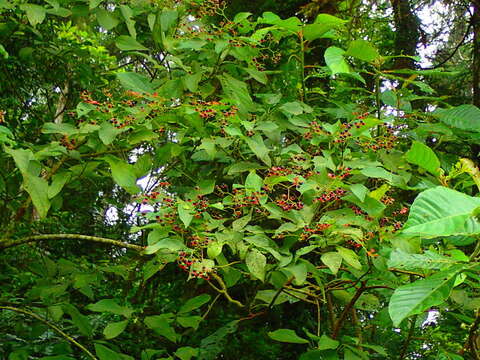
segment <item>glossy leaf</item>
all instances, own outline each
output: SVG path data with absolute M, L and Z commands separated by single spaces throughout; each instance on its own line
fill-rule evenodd
M 274 340 L 281 342 L 291 343 L 302 344 L 307 344 L 308 340 L 305 339 L 300 337 L 296 334 L 294 330 L 288 329 L 279 329 L 268 333 L 268 336 Z

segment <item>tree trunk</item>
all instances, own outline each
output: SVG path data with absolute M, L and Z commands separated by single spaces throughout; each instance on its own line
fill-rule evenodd
M 396 55 L 402 55 L 415 56 L 418 42 L 420 37 L 420 29 L 419 31 L 420 22 L 417 16 L 413 12 L 408 0 L 391 0 L 394 16 L 394 21 L 396 30 L 395 35 L 395 49 Z M 404 68 L 415 69 L 415 63 L 413 59 L 407 58 L 396 58 L 394 65 L 394 69 L 400 69 Z
M 473 104 L 480 108 L 480 0 L 472 1 L 473 13 L 472 19 L 473 37 L 473 49 L 472 72 Z

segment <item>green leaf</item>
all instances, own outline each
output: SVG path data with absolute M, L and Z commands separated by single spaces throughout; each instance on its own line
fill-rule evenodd
M 255 171 L 250 171 L 250 172 L 245 181 L 245 188 L 248 190 L 260 192 L 263 185 L 263 179 L 259 176 L 257 175 Z
M 50 208 L 50 203 L 48 195 L 49 188 L 48 183 L 45 179 L 35 176 L 28 174 L 24 174 L 24 188 L 29 194 L 32 200 L 32 202 L 38 212 L 40 218 L 45 218 Z
M 439 170 L 440 166 L 440 162 L 438 158 L 432 149 L 424 144 L 417 141 L 414 141 L 409 151 L 405 154 L 407 161 L 413 164 L 417 165 L 421 167 L 429 172 L 434 175 L 438 175 Z
M 34 27 L 38 24 L 42 23 L 44 21 L 46 14 L 46 9 L 43 7 L 39 5 L 31 4 L 23 4 L 19 6 L 22 10 L 26 11 L 26 13 L 29 23 Z
M 118 353 L 101 344 L 95 343 L 95 347 L 96 355 L 98 356 L 99 360 L 118 360 L 122 359 L 122 355 Z
M 201 322 L 203 320 L 201 316 L 195 316 L 180 316 L 176 318 L 177 323 L 183 327 L 186 328 L 193 328 L 196 330 Z
M 344 24 L 346 21 L 331 15 L 327 14 L 319 14 L 313 24 L 305 25 L 303 29 L 304 37 L 306 41 L 312 41 L 316 39 L 321 38 L 328 32 Z
M 442 122 L 450 126 L 460 129 L 464 130 L 480 132 L 480 109 L 473 105 L 465 104 L 447 110 L 441 109 L 436 110 L 434 113 Z
M 128 324 L 128 320 L 123 321 L 111 323 L 108 324 L 103 331 L 104 337 L 105 335 L 106 339 L 111 339 L 116 337 L 122 333 L 125 329 Z
M 443 256 L 430 250 L 427 251 L 423 254 L 412 254 L 405 252 L 400 249 L 396 249 L 390 254 L 390 258 L 388 261 L 388 266 L 395 268 L 408 270 L 425 269 L 442 269 L 456 263 L 456 261 L 450 257 Z
M 362 202 L 366 201 L 365 200 L 365 197 L 369 191 L 367 187 L 366 187 L 362 184 L 357 183 L 355 184 L 350 185 L 350 189 L 355 196 Z
M 369 42 L 365 40 L 355 40 L 351 42 L 345 54 L 347 56 L 351 56 L 364 61 L 368 62 L 372 62 L 380 56 L 376 48 Z
M 128 192 L 132 194 L 137 194 L 140 190 L 136 183 L 137 179 L 134 167 L 120 159 L 113 156 L 109 156 L 104 158 L 109 164 L 111 168 L 112 176 L 114 181 Z
M 128 307 L 121 306 L 117 304 L 117 302 L 113 299 L 103 299 L 93 304 L 89 304 L 87 307 L 90 311 L 99 312 L 105 312 L 112 313 L 117 315 L 121 315 L 127 318 L 130 318 L 134 311 L 134 310 Z
M 100 26 L 107 30 L 111 30 L 116 27 L 119 23 L 119 20 L 110 12 L 104 9 L 98 8 L 96 11 L 96 18 Z
M 332 339 L 328 336 L 324 334 L 324 335 L 321 336 L 318 342 L 318 348 L 319 350 L 336 349 L 339 345 L 340 344 L 339 341 Z
M 474 235 L 480 233 L 480 222 L 471 214 L 480 204 L 480 198 L 472 197 L 460 192 L 444 187 L 439 186 L 420 193 L 415 200 L 410 210 L 409 218 L 404 226 L 402 233 L 408 235 L 413 235 L 432 238 L 441 236 L 462 235 Z
M 210 301 L 211 297 L 211 296 L 207 294 L 203 294 L 188 300 L 179 310 L 178 313 L 180 314 L 189 312 L 198 308 Z
M 177 238 L 165 238 L 158 241 L 151 245 L 147 246 L 145 250 L 144 249 L 144 254 L 149 255 L 156 253 L 158 250 L 163 249 L 167 249 L 171 251 L 172 252 L 177 252 L 185 249 L 185 246 L 181 239 Z
M 226 73 L 218 77 L 221 83 L 224 92 L 227 98 L 233 101 L 238 104 L 239 110 L 243 113 L 255 111 L 256 107 L 251 97 L 246 83 L 237 79 Z
M 177 342 L 177 335 L 175 331 L 171 326 L 172 318 L 170 314 L 161 314 L 163 315 L 147 316 L 144 320 L 145 325 L 154 331 L 159 335 L 164 337 L 173 342 Z
M 125 35 L 121 35 L 116 38 L 115 43 L 117 47 L 121 50 L 126 51 L 139 51 L 148 50 L 146 47 L 141 44 L 136 40 L 130 36 Z
M 106 145 L 110 145 L 118 134 L 122 133 L 125 129 L 118 129 L 108 122 L 104 122 L 100 125 L 100 129 L 98 130 L 98 134 L 101 141 Z
M 340 73 L 349 73 L 350 71 L 349 67 L 347 63 L 344 58 L 345 51 L 342 49 L 334 46 L 330 46 L 325 52 L 324 56 L 326 64 L 331 71 L 333 75 Z
M 416 314 L 420 314 L 433 306 L 441 305 L 449 296 L 454 285 L 456 278 L 461 268 L 455 267 L 445 271 L 439 272 L 427 278 L 416 281 L 410 284 L 404 285 L 397 288 L 390 299 L 389 308 L 389 313 L 395 327 L 399 326 L 403 319 Z
M 300 337 L 296 334 L 294 330 L 288 329 L 279 329 L 272 332 L 268 332 L 268 336 L 274 340 L 281 342 L 291 343 L 302 344 L 308 344 L 308 340 L 305 339 Z
M 42 133 L 49 134 L 60 134 L 69 136 L 78 132 L 78 130 L 74 125 L 67 123 L 61 123 L 57 124 L 57 123 L 48 122 L 43 125 L 42 129 Z
M 56 174 L 52 177 L 52 182 L 48 189 L 48 198 L 51 199 L 55 197 L 55 196 L 59 194 L 65 185 L 70 179 L 70 174 L 60 173 Z
M 266 165 L 270 167 L 271 165 L 271 160 L 269 156 L 268 157 L 269 150 L 266 146 L 264 142 L 262 137 L 258 134 L 255 134 L 254 136 L 245 140 L 248 145 L 250 148 L 259 159 L 263 161 Z
M 223 244 L 219 242 L 212 242 L 214 243 L 210 243 L 207 248 L 207 254 L 210 259 L 214 259 L 219 256 L 222 252 L 223 246 Z
M 266 257 L 259 251 L 255 249 L 251 249 L 247 254 L 245 260 L 248 269 L 251 274 L 262 281 L 264 281 L 265 275 L 266 261 Z
M 176 350 L 175 355 L 176 356 L 182 360 L 190 360 L 198 355 L 199 349 L 190 347 L 186 346 L 188 347 L 181 347 Z
M 360 258 L 358 256 L 353 250 L 338 246 L 336 249 L 346 263 L 350 265 L 354 268 L 358 270 L 359 270 L 363 267 L 362 266 L 358 259 Z
M 342 261 L 343 258 L 341 254 L 337 252 L 330 252 L 322 254 L 321 259 L 324 264 L 331 270 L 333 274 L 337 274 L 338 271 L 341 265 Z
M 189 203 L 184 201 L 178 201 L 177 207 L 179 216 L 185 227 L 187 228 L 190 224 L 193 219 L 194 215 L 194 210 L 193 206 Z
M 122 73 L 117 73 L 116 75 L 118 79 L 124 88 L 134 91 L 142 93 L 153 93 L 154 90 L 148 78 L 143 75 L 137 73 L 131 72 L 124 72 Z
M 77 308 L 72 305 L 68 304 L 64 304 L 63 307 L 64 311 L 68 314 L 69 314 L 71 318 L 74 325 L 79 329 L 80 333 L 84 335 L 84 336 L 91 337 L 93 334 L 93 330 L 92 326 L 89 321 L 88 317 L 85 316 L 80 313 Z
M 171 27 L 175 25 L 178 17 L 178 12 L 175 10 L 164 9 L 161 14 L 160 17 L 161 32 L 167 32 Z
M 8 53 L 2 44 L 0 44 L 0 54 L 4 59 L 8 59 L 9 55 Z

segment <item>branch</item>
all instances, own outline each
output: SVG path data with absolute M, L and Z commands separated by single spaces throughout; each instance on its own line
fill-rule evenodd
M 355 294 L 351 300 L 345 307 L 334 327 L 332 335 L 332 339 L 336 339 L 337 338 L 345 320 L 348 314 L 351 310 L 355 304 L 356 302 L 362 294 L 367 288 L 366 285 L 365 287 L 366 282 L 362 282 L 360 288 L 358 288 Z
M 476 333 L 480 325 L 480 310 L 477 310 L 476 318 L 470 329 L 469 334 L 469 335 L 465 344 L 459 354 L 462 355 L 469 349 L 475 360 L 479 360 L 480 358 L 480 357 L 476 349 L 476 347 L 475 340 L 477 336 Z
M 401 354 L 400 352 L 399 360 L 403 360 L 405 357 L 407 353 L 410 342 L 411 341 L 414 334 L 416 321 L 418 316 L 419 315 L 415 315 L 411 320 L 411 322 L 408 334 L 402 347 Z
M 79 343 L 73 338 L 64 332 L 59 328 L 56 325 L 52 324 L 40 316 L 30 311 L 10 306 L 0 306 L 0 309 L 8 310 L 30 316 L 38 320 L 46 325 L 51 328 L 63 337 L 76 346 L 89 356 L 92 360 L 97 360 L 97 358 L 85 347 Z
M 245 304 L 243 304 L 237 300 L 233 299 L 228 293 L 227 288 L 221 277 L 216 274 L 212 272 L 210 275 L 217 281 L 221 288 L 219 288 L 212 284 L 212 282 L 208 280 L 207 281 L 214 290 L 224 295 L 227 300 L 232 303 L 238 306 L 243 308 Z
M 46 234 L 44 235 L 35 235 L 22 238 L 14 240 L 4 240 L 0 241 L 0 250 L 28 243 L 47 240 L 75 239 L 89 241 L 97 242 L 107 244 L 119 247 L 134 250 L 141 253 L 144 249 L 144 247 L 111 239 L 99 237 L 76 234 Z

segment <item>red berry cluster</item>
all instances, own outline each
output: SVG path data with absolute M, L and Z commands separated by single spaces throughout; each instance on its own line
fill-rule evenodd
M 60 144 L 69 150 L 73 150 L 76 148 L 77 144 L 75 139 L 69 139 L 69 137 L 67 136 L 63 136 L 60 141 Z
M 309 131 L 303 134 L 304 139 L 308 139 L 306 140 L 312 139 L 314 133 L 315 134 L 323 134 L 325 133 L 322 128 L 321 124 L 320 124 L 316 121 L 311 121 L 309 125 Z
M 393 212 L 392 215 L 393 216 L 405 215 L 408 214 L 409 210 L 407 207 L 402 207 L 400 210 L 396 211 Z
M 301 235 L 300 234 L 300 239 L 303 241 L 307 240 L 312 236 L 316 234 L 320 233 L 327 229 L 331 226 L 331 224 L 323 223 L 318 223 L 313 227 L 305 226 Z
M 349 167 L 343 168 L 344 167 L 340 167 L 338 168 L 341 172 L 340 174 L 336 175 L 332 173 L 328 173 L 327 176 L 332 179 L 338 179 L 342 180 L 348 177 L 349 176 L 351 176 L 351 170 L 353 170 Z
M 284 176 L 288 175 L 292 173 L 292 171 L 291 169 L 279 166 L 275 166 L 270 168 L 267 174 L 267 177 L 278 176 Z
M 395 134 L 396 128 L 385 122 L 382 126 L 384 128 L 383 135 L 371 140 L 356 141 L 356 144 L 360 146 L 366 150 L 371 149 L 369 150 L 377 151 L 381 149 L 389 150 L 393 149 L 395 145 L 397 140 L 397 136 Z
M 187 253 L 183 251 L 179 253 L 179 256 L 177 260 L 179 268 L 183 270 L 190 273 L 190 269 L 193 265 L 199 261 L 198 259 L 191 257 L 189 257 Z M 208 273 L 204 267 L 203 267 L 201 271 L 192 270 L 191 273 L 192 276 L 197 278 L 201 278 L 206 280 L 210 280 L 210 277 Z
M 391 205 L 395 203 L 395 199 L 391 197 L 387 196 L 384 196 L 381 200 L 382 203 L 386 205 Z
M 284 211 L 296 210 L 300 210 L 304 207 L 304 203 L 301 201 L 296 197 L 292 195 L 288 196 L 287 194 L 282 194 L 280 199 L 278 199 L 275 201 L 277 205 L 281 207 Z
M 247 196 L 245 189 L 234 189 L 233 192 L 234 195 L 233 200 L 234 215 L 238 217 L 242 215 L 241 208 L 251 207 L 255 207 L 259 205 L 261 196 L 266 194 L 262 192 L 253 192 Z
M 339 188 L 338 189 L 325 193 L 318 197 L 314 199 L 314 202 L 318 202 L 322 203 L 341 200 L 342 197 L 346 195 L 346 190 Z
M 212 241 L 211 239 L 207 237 L 203 238 L 201 236 L 197 235 L 192 235 L 190 238 L 189 246 L 193 248 L 198 247 L 205 247 L 209 245 Z
M 201 195 L 197 195 L 197 199 L 196 201 L 188 200 L 186 201 L 192 202 L 192 204 L 195 208 L 195 212 L 196 210 L 194 217 L 197 218 L 201 218 L 201 214 L 204 212 L 205 212 L 209 205 L 209 201 L 206 199 Z

